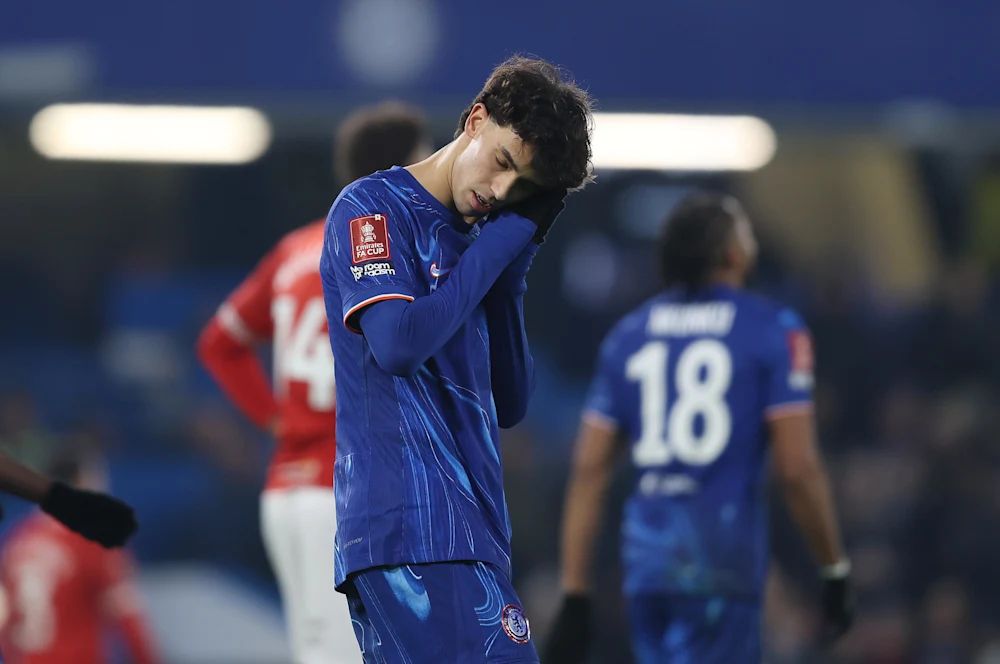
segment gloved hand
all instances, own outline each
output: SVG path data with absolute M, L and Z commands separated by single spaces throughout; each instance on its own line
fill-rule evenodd
M 849 566 L 846 571 L 840 574 L 823 574 L 822 598 L 823 612 L 823 630 L 822 639 L 824 643 L 830 644 L 848 631 L 853 621 L 854 613 L 854 599 L 850 583 Z
M 547 664 L 579 664 L 586 662 L 590 645 L 589 635 L 591 619 L 591 601 L 588 595 L 565 595 L 559 614 L 550 633 L 543 661 Z
M 509 210 L 532 221 L 538 227 L 532 240 L 537 244 L 542 244 L 553 223 L 564 207 L 564 201 L 567 194 L 567 189 L 552 189 L 539 192 L 511 206 Z
M 122 547 L 138 526 L 133 509 L 124 502 L 105 494 L 73 488 L 61 482 L 54 482 L 40 504 L 42 510 L 72 530 L 89 539 L 99 543 L 106 548 Z

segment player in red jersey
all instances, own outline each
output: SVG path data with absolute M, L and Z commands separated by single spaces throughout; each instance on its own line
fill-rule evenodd
M 119 549 L 107 549 L 68 529 L 53 517 L 40 511 L 29 516 L 13 530 L 0 551 L 0 581 L 3 591 L 0 651 L 6 664 L 100 664 L 108 660 L 103 648 L 105 632 L 112 631 L 123 640 L 134 664 L 156 664 L 159 660 L 147 629 L 132 580 L 132 562 L 127 553 Z M 72 483 L 84 483 L 100 489 L 101 475 L 93 462 L 74 452 L 62 455 L 53 463 L 50 471 L 54 479 Z
M 346 602 L 333 588 L 333 542 L 335 523 L 333 472 L 335 453 L 335 393 L 333 363 L 318 267 L 325 221 L 321 219 L 287 234 L 228 298 L 202 332 L 197 349 L 202 362 L 236 406 L 257 425 L 273 432 L 278 441 L 268 472 L 261 503 L 261 519 L 265 545 L 280 586 L 295 663 L 359 662 L 359 652 Z M 390 102 L 358 110 L 340 126 L 336 146 L 336 170 L 342 185 L 380 169 L 416 162 L 429 154 L 433 145 L 422 114 L 402 104 Z M 268 342 L 273 344 L 273 392 L 253 346 Z

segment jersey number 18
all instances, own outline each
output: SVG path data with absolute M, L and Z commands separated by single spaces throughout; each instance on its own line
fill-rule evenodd
M 662 466 L 673 460 L 692 465 L 706 465 L 718 458 L 728 443 L 731 431 L 731 416 L 725 398 L 732 376 L 732 363 L 729 351 L 720 341 L 702 338 L 692 343 L 681 352 L 675 366 L 675 381 L 678 393 L 673 405 L 669 403 L 667 367 L 669 354 L 668 344 L 661 341 L 649 342 L 629 358 L 626 365 L 626 377 L 640 384 L 641 434 L 633 449 L 633 461 L 637 467 Z M 695 426 L 698 417 L 701 421 L 700 431 L 696 433 Z

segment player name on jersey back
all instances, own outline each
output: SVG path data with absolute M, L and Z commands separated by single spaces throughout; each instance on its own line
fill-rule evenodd
M 661 336 L 684 336 L 703 335 L 722 336 L 728 334 L 732 327 L 737 309 L 732 302 L 710 302 L 708 303 L 682 304 L 660 304 L 651 308 L 647 324 L 647 331 L 650 335 Z

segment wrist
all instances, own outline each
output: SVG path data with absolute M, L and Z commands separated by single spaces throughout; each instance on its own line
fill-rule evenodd
M 560 588 L 563 596 L 589 596 L 592 590 L 590 581 L 585 579 L 577 579 L 573 580 L 567 579 L 563 579 L 560 584 Z
M 520 234 L 527 234 L 528 238 L 532 237 L 537 230 L 537 223 L 509 208 L 499 210 L 491 221 L 483 226 L 483 232 L 490 228 L 493 232 L 500 231 L 514 232 Z
M 59 502 L 69 489 L 69 486 L 59 481 L 54 480 L 49 482 L 48 486 L 38 501 L 39 506 L 47 513 Z
M 25 488 L 25 492 L 23 496 L 35 503 L 40 504 L 46 500 L 50 495 L 57 482 L 41 475 L 37 480 L 29 483 Z
M 519 256 L 527 245 L 530 244 L 535 231 L 535 226 L 531 221 L 517 215 L 513 215 L 484 225 L 479 235 L 470 248 L 489 256 L 491 261 L 502 261 L 505 269 Z
M 845 557 L 841 557 L 840 559 L 833 563 L 821 566 L 819 572 L 821 579 L 826 580 L 838 580 L 843 579 L 849 576 L 851 571 L 851 564 L 849 559 Z

